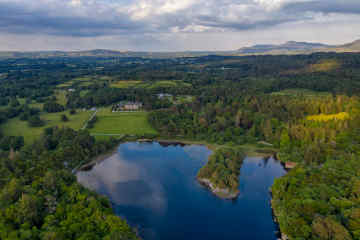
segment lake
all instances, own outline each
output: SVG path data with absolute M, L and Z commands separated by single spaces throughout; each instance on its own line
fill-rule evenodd
M 106 196 L 110 199 L 116 214 L 126 219 L 130 224 L 138 229 L 141 236 L 146 240 L 168 240 L 201 239 L 211 240 L 227 239 L 276 240 L 277 227 L 272 218 L 269 189 L 273 183 L 274 179 L 282 176 L 286 173 L 282 165 L 273 158 L 266 159 L 253 157 L 247 157 L 242 165 L 239 185 L 240 195 L 236 200 L 224 200 L 217 197 L 197 182 L 196 175 L 199 169 L 206 163 L 211 151 L 204 146 L 196 145 L 166 145 L 155 142 L 149 143 L 130 142 L 119 145 L 116 153 L 95 166 L 89 171 L 77 172 L 78 181 L 86 187 Z

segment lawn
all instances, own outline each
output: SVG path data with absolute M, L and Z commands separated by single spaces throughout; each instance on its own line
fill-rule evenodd
M 182 95 L 183 96 L 178 96 L 176 97 L 176 101 L 174 102 L 175 104 L 190 103 L 194 101 L 195 99 L 195 97 L 194 96 Z
M 55 92 L 56 100 L 57 98 L 57 103 L 61 104 L 61 105 L 65 106 L 67 102 L 66 93 L 66 91 L 60 90 L 62 91 L 58 90 Z
M 153 134 L 157 133 L 150 125 L 147 120 L 147 114 L 149 113 L 143 112 L 121 113 L 112 113 L 109 108 L 105 108 L 101 110 L 97 113 L 98 120 L 93 129 L 90 130 L 91 133 L 95 135 L 108 134 L 127 134 L 132 135 Z
M 167 81 L 163 80 L 165 81 L 146 82 L 144 82 L 138 85 L 138 87 L 146 88 L 151 89 L 163 88 L 167 88 L 174 87 L 172 88 L 179 87 L 191 87 L 191 84 L 183 82 L 184 81 L 178 80 Z
M 111 87 L 118 88 L 125 88 L 134 87 L 140 84 L 141 83 L 143 82 L 141 81 L 120 81 L 112 83 L 111 82 Z
M 28 103 L 29 107 L 35 108 L 39 108 L 41 111 L 43 107 L 43 103 L 39 103 L 33 100 L 32 101 L 29 105 Z M 26 99 L 24 98 L 18 98 L 19 103 L 22 105 L 24 105 L 26 103 Z M 0 105 L 0 110 L 2 110 L 7 108 L 11 105 L 7 104 L 9 105 L 1 106 Z
M 274 92 L 270 94 L 272 95 L 285 96 L 296 96 L 313 97 L 324 97 L 332 95 L 328 92 L 318 92 L 306 89 L 302 89 L 298 88 L 300 89 L 286 89 L 278 92 Z
M 77 114 L 73 115 L 69 115 L 69 111 L 58 113 L 46 113 L 41 114 L 41 118 L 46 121 L 46 125 L 42 127 L 38 127 L 34 128 L 28 126 L 28 121 L 22 121 L 18 118 L 10 119 L 5 123 L 1 125 L 1 129 L 4 134 L 8 136 L 24 136 L 26 144 L 32 143 L 36 139 L 41 136 L 45 128 L 57 126 L 61 127 L 64 126 L 72 128 L 78 130 L 82 128 L 84 124 L 89 118 L 93 112 L 85 111 L 78 110 Z M 68 116 L 69 120 L 68 122 L 62 122 L 60 119 L 61 115 L 65 113 Z
M 67 82 L 57 85 L 57 88 L 64 88 L 71 87 L 73 83 L 74 82 L 71 81 Z
M 79 82 L 79 85 L 88 85 L 92 84 L 89 82 L 93 80 L 92 79 L 91 77 L 78 77 L 64 83 L 57 85 L 57 88 L 68 88 L 72 86 L 76 83 Z

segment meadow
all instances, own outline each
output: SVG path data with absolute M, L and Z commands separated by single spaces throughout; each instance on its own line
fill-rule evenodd
M 125 88 L 134 87 L 138 88 L 155 89 L 159 88 L 176 87 L 191 87 L 191 84 L 186 83 L 182 81 L 177 80 L 171 81 L 161 80 L 163 81 L 148 82 L 132 80 L 126 80 L 122 81 L 114 82 L 109 86 L 116 88 Z
M 39 116 L 47 123 L 41 127 L 29 127 L 28 123 L 27 121 L 23 121 L 18 118 L 10 119 L 5 123 L 1 125 L 1 130 L 5 135 L 10 136 L 24 136 L 25 142 L 28 145 L 41 136 L 45 128 L 57 126 L 60 127 L 69 127 L 78 130 L 82 128 L 93 112 L 87 111 L 82 111 L 78 110 L 78 112 L 74 115 L 70 115 L 69 111 L 62 112 L 58 113 L 43 113 Z M 66 114 L 69 120 L 68 122 L 61 122 L 61 114 Z
M 287 89 L 277 92 L 270 93 L 272 94 L 270 95 L 277 96 L 292 96 L 297 97 L 301 96 L 306 97 L 323 97 L 330 96 L 330 93 L 328 92 L 319 92 L 306 89 L 295 88 L 293 89 Z
M 96 136 L 107 135 L 119 135 L 124 134 L 133 135 L 156 134 L 157 132 L 152 128 L 148 122 L 147 117 L 148 112 L 125 112 L 121 113 L 121 112 L 112 113 L 110 108 L 104 108 L 98 111 L 97 118 L 98 119 L 95 124 L 94 128 L 90 129 L 91 134 Z
M 143 82 L 141 81 L 137 81 L 133 80 L 135 81 L 120 81 L 112 83 L 111 84 L 110 86 L 114 88 L 124 88 L 135 87 Z
M 56 92 L 55 90 L 55 95 L 57 102 L 58 103 L 64 106 L 66 105 L 67 101 L 66 95 L 66 91 L 62 90 L 57 90 Z

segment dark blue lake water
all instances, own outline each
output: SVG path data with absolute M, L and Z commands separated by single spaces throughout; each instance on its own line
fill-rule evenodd
M 92 170 L 85 172 L 79 172 L 77 175 L 79 182 L 85 186 L 109 197 L 117 214 L 127 219 L 130 224 L 138 228 L 141 236 L 146 240 L 180 240 L 189 239 L 224 240 L 228 239 L 257 240 L 275 240 L 277 228 L 272 219 L 269 189 L 275 179 L 284 175 L 285 171 L 280 163 L 271 158 L 266 160 L 261 158 L 246 158 L 241 169 L 240 184 L 239 188 L 241 193 L 238 199 L 233 201 L 219 199 L 196 181 L 197 171 L 206 163 L 211 151 L 205 147 L 196 145 L 186 146 L 162 146 L 158 143 L 134 143 L 121 144 L 115 154 L 97 165 Z

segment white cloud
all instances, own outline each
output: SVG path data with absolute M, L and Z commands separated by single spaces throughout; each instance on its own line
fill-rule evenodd
M 40 36 L 47 41 L 49 47 L 54 39 L 79 39 L 83 42 L 94 38 L 99 45 L 112 41 L 108 39 L 117 39 L 125 47 L 133 46 L 140 50 L 160 46 L 161 50 L 176 46 L 196 48 L 207 46 L 207 43 L 196 44 L 197 39 L 203 39 L 199 42 L 212 42 L 209 37 L 216 38 L 214 49 L 223 46 L 230 46 L 227 35 L 232 37 L 235 46 L 240 41 L 238 36 L 245 40 L 249 36 L 249 32 L 266 35 L 271 32 L 278 31 L 283 32 L 282 36 L 292 33 L 298 36 L 293 29 L 286 28 L 294 24 L 300 29 L 306 28 L 310 33 L 319 25 L 325 26 L 330 29 L 341 24 L 350 25 L 357 29 L 360 24 L 352 21 L 360 15 L 360 1 L 356 0 L 214 0 L 38 0 L 34 1 L 26 0 L 0 0 L 0 33 L 3 39 L 5 35 L 14 37 L 18 42 L 28 36 Z M 314 39 L 317 34 L 305 36 L 310 40 Z M 216 36 L 221 33 L 224 38 L 221 42 Z M 350 36 L 346 32 L 337 35 Z M 85 45 L 78 43 L 79 48 Z M 327 29 L 321 29 L 323 33 Z M 208 38 L 202 38 L 207 34 Z M 356 35 L 353 30 L 352 35 Z M 299 40 L 295 38 L 289 40 Z

